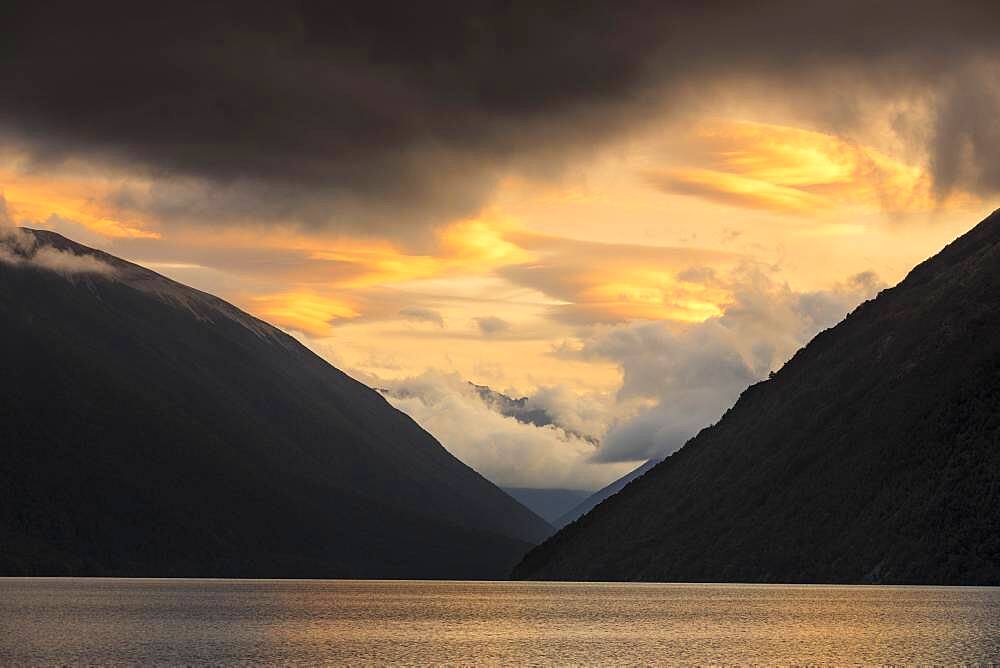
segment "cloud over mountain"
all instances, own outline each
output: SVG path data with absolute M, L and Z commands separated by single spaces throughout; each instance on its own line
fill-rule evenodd
M 51 270 L 66 276 L 77 274 L 89 274 L 110 275 L 115 271 L 112 266 L 91 255 L 79 255 L 70 250 L 58 249 L 39 240 L 36 236 L 17 227 L 9 214 L 5 198 L 0 192 L 0 262 L 16 266 L 23 265 Z
M 597 489 L 628 471 L 630 466 L 591 461 L 596 445 L 591 438 L 563 427 L 559 423 L 562 415 L 545 415 L 546 420 L 529 421 L 520 416 L 505 413 L 492 396 L 484 397 L 481 388 L 470 384 L 456 375 L 430 371 L 419 376 L 393 381 L 365 379 L 381 387 L 392 404 L 412 417 L 415 421 L 432 434 L 454 455 L 499 486 L 545 488 Z

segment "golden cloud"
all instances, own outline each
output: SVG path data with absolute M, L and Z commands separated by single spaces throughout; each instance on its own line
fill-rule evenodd
M 429 243 L 416 249 L 390 239 L 353 236 L 290 227 L 200 226 L 174 224 L 160 231 L 154 220 L 119 219 L 107 203 L 115 185 L 112 180 L 81 172 L 53 174 L 48 178 L 0 168 L 10 207 L 19 215 L 42 222 L 54 214 L 78 222 L 94 233 L 113 240 L 120 254 L 163 267 L 207 267 L 233 276 L 240 304 L 283 327 L 318 335 L 328 335 L 332 325 L 353 321 L 405 319 L 400 310 L 441 307 L 433 301 L 454 299 L 447 308 L 455 323 L 484 315 L 458 306 L 457 287 L 479 278 L 493 277 L 503 284 L 531 292 L 535 310 L 569 322 L 623 322 L 636 319 L 699 322 L 720 314 L 732 298 L 728 287 L 712 281 L 685 280 L 679 276 L 693 267 L 713 268 L 723 273 L 742 260 L 740 255 L 669 243 L 695 243 L 693 235 L 657 236 L 664 245 L 609 243 L 568 238 L 577 232 L 567 225 L 550 235 L 530 231 L 500 212 L 514 210 L 500 203 L 476 217 L 441 226 Z M 719 120 L 700 123 L 692 128 L 685 162 L 647 171 L 644 176 L 658 188 L 740 207 L 810 217 L 844 212 L 846 207 L 886 211 L 930 210 L 938 206 L 926 171 L 854 142 L 831 135 L 786 126 Z M 632 181 L 627 188 L 613 178 L 622 166 L 614 163 L 609 185 L 595 177 L 587 206 L 600 204 L 620 216 L 647 215 L 645 226 L 656 230 L 661 216 L 684 217 L 683 211 L 660 212 L 646 203 L 665 201 Z M 523 201 L 540 203 L 536 217 L 587 222 L 577 197 L 568 202 L 551 194 L 565 189 L 538 186 L 535 190 L 514 188 Z M 865 228 L 841 223 L 814 226 L 816 234 L 855 233 Z M 623 172 L 634 175 L 637 164 Z
M 109 193 L 112 186 L 103 179 L 78 175 L 60 175 L 25 173 L 15 169 L 0 169 L 0 188 L 16 220 L 44 227 L 53 216 L 79 224 L 91 232 L 107 238 L 142 238 L 155 239 L 160 237 L 152 222 L 133 218 L 124 220 L 103 204 L 105 194 Z
M 253 301 L 253 311 L 264 319 L 310 335 L 320 337 L 328 335 L 331 330 L 331 323 L 337 320 L 356 318 L 359 314 L 351 304 L 326 295 L 313 292 L 286 292 L 255 297 Z
M 723 204 L 787 214 L 816 216 L 850 207 L 868 211 L 883 211 L 890 214 L 932 210 L 948 205 L 968 202 L 968 194 L 956 193 L 943 202 L 935 197 L 932 178 L 926 169 L 897 160 L 873 148 L 831 135 L 793 127 L 741 121 L 714 120 L 696 124 L 691 137 L 693 165 L 648 170 L 644 175 L 649 183 L 666 192 L 695 196 Z
M 198 259 L 201 264 L 221 266 L 231 273 L 245 274 L 247 279 L 262 280 L 282 288 L 273 292 L 244 295 L 238 300 L 254 313 L 284 327 L 317 336 L 330 335 L 332 325 L 360 319 L 408 319 L 399 312 L 419 302 L 419 296 L 403 288 L 426 281 L 445 279 L 455 283 L 471 276 L 489 276 L 496 268 L 530 259 L 530 253 L 505 237 L 510 222 L 486 215 L 455 223 L 440 230 L 432 253 L 415 254 L 385 239 L 356 238 L 304 233 L 298 230 L 273 228 L 263 230 L 187 228 L 171 230 L 170 238 L 156 245 L 178 245 L 172 253 Z M 169 264 L 173 257 L 156 258 Z
M 511 226 L 508 222 L 485 215 L 475 219 L 466 220 L 444 227 L 438 234 L 438 252 L 433 255 L 409 254 L 385 241 L 371 240 L 341 240 L 332 247 L 310 250 L 309 259 L 350 264 L 358 269 L 351 279 L 340 282 L 343 287 L 365 287 L 375 285 L 389 285 L 408 281 L 469 273 L 486 273 L 498 267 L 526 260 L 529 256 L 525 250 L 505 238 L 505 230 Z
M 635 319 L 699 322 L 720 314 L 731 298 L 729 291 L 712 280 L 684 279 L 685 271 L 698 267 L 711 266 L 722 268 L 735 266 L 741 260 L 738 254 L 690 247 L 666 247 L 590 242 L 521 232 L 513 236 L 521 246 L 539 256 L 536 260 L 502 268 L 500 274 L 515 282 L 533 288 L 562 301 L 550 310 L 558 319 L 575 322 L 622 322 Z

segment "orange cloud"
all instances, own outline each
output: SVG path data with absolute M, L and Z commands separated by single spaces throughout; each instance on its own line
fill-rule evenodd
M 150 221 L 123 220 L 103 204 L 105 195 L 112 189 L 104 179 L 75 175 L 21 173 L 14 169 L 0 170 L 0 187 L 17 222 L 26 221 L 33 225 L 44 226 L 54 216 L 80 224 L 89 231 L 108 238 L 161 238 Z
M 722 314 L 724 305 L 731 299 L 727 291 L 681 281 L 669 273 L 645 268 L 626 272 L 616 271 L 594 276 L 595 284 L 582 291 L 577 302 L 591 311 L 602 310 L 606 318 L 622 321 L 635 319 L 658 320 L 672 320 L 684 322 L 700 322 Z
M 329 335 L 333 321 L 358 317 L 359 313 L 349 304 L 344 301 L 314 292 L 286 292 L 261 296 L 253 298 L 253 311 L 264 319 L 294 330 L 300 331 L 310 335 L 320 337 Z
M 324 244 L 312 240 L 308 242 L 310 259 L 352 265 L 356 270 L 351 277 L 338 283 L 343 287 L 357 288 L 378 285 L 387 285 L 415 280 L 467 273 L 488 273 L 491 269 L 525 260 L 529 256 L 523 249 L 505 238 L 504 230 L 510 223 L 484 217 L 462 221 L 446 227 L 438 234 L 437 254 L 410 254 L 383 240 L 342 239 Z
M 741 260 L 737 254 L 689 247 L 663 247 L 589 242 L 521 232 L 513 237 L 526 248 L 540 255 L 535 261 L 510 266 L 500 270 L 500 274 L 519 284 L 534 288 L 562 302 L 551 309 L 559 319 L 575 322 L 622 322 L 635 319 L 699 322 L 720 314 L 731 299 L 730 291 L 712 279 L 715 273 L 707 269 L 703 280 L 684 279 L 685 271 L 694 268 L 712 266 L 721 269 L 734 266 Z
M 780 185 L 754 178 L 726 172 L 694 168 L 682 169 L 670 169 L 650 172 L 645 176 L 651 184 L 665 191 L 678 194 L 695 196 L 726 205 L 767 210 L 779 213 L 814 214 L 830 207 L 830 203 L 823 197 L 797 188 Z
M 927 211 L 968 200 L 968 195 L 957 194 L 945 203 L 935 197 L 931 176 L 925 169 L 899 161 L 877 150 L 835 136 L 792 127 L 749 122 L 716 120 L 695 125 L 692 138 L 694 165 L 647 171 L 645 177 L 654 186 L 668 192 L 695 196 L 728 205 L 799 215 L 818 215 L 849 207 L 892 213 Z
M 311 234 L 293 229 L 200 228 L 190 227 L 172 229 L 159 247 L 172 249 L 168 255 L 147 246 L 147 259 L 166 267 L 179 260 L 196 260 L 200 266 L 215 266 L 282 289 L 259 296 L 238 298 L 248 310 L 281 326 L 318 336 L 329 334 L 332 325 L 359 319 L 406 319 L 399 310 L 414 306 L 421 297 L 406 287 L 426 281 L 445 280 L 454 285 L 469 277 L 491 275 L 497 268 L 532 258 L 531 253 L 506 237 L 512 223 L 494 216 L 485 215 L 444 227 L 428 253 L 414 253 L 385 239 L 377 239 Z
M 636 319 L 699 322 L 720 314 L 732 297 L 728 289 L 711 280 L 683 279 L 680 275 L 693 267 L 716 267 L 721 271 L 740 262 L 739 254 L 686 247 L 665 247 L 591 242 L 531 233 L 503 221 L 498 223 L 486 218 L 457 223 L 442 230 L 436 254 L 411 255 L 383 241 L 302 239 L 294 236 L 266 242 L 297 249 L 304 261 L 284 276 L 288 290 L 252 299 L 248 306 L 253 312 L 286 327 L 318 336 L 328 335 L 333 325 L 356 320 L 399 319 L 401 309 L 421 305 L 421 299 L 448 300 L 447 294 L 423 292 L 431 285 L 457 287 L 474 278 L 497 275 L 537 295 L 535 311 L 556 316 L 558 320 L 578 322 L 621 322 Z M 332 272 L 324 270 L 324 264 L 348 268 Z M 455 295 L 458 303 L 469 299 Z M 457 334 L 449 331 L 434 336 Z

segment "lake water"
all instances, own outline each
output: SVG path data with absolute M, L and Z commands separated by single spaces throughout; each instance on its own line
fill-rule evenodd
M 566 664 L 747 663 L 770 664 L 1000 663 L 1000 588 L 980 588 L 442 582 L 65 579 L 0 579 L 0 664 L 162 665 L 305 664 Z

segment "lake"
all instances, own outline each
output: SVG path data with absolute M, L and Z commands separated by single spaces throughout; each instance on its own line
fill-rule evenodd
M 391 581 L 283 581 L 0 578 L 0 664 L 159 664 L 163 665 L 300 664 L 636 664 L 677 663 L 846 664 L 1000 662 L 1000 588 L 896 587 Z

